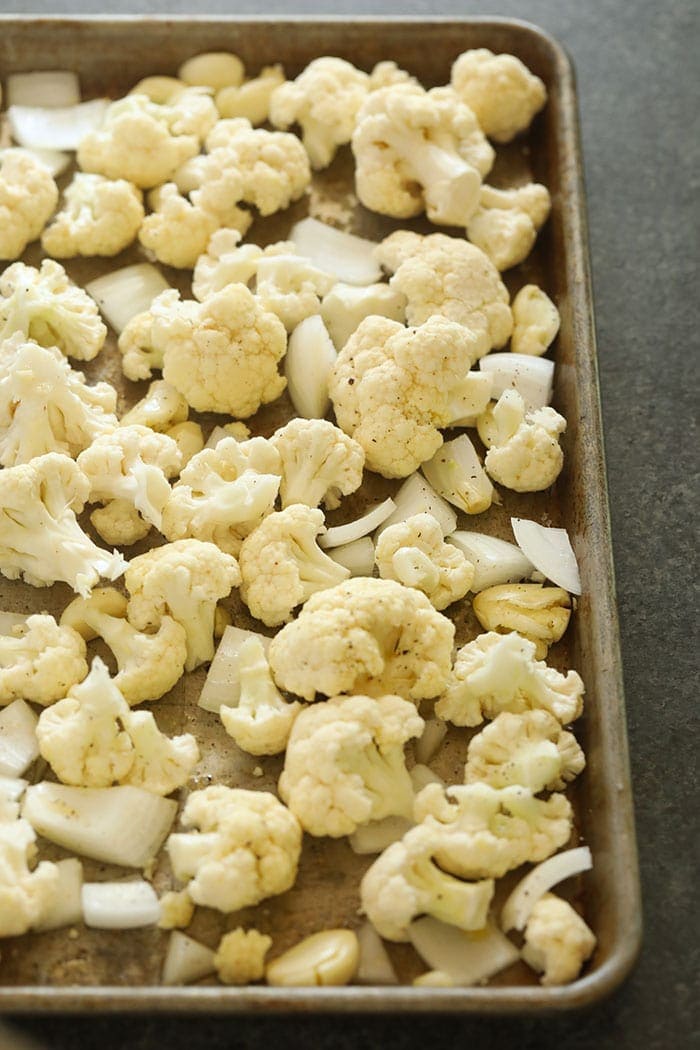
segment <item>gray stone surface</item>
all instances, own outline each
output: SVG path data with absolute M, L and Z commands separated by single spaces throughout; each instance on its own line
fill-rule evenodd
M 259 1046 L 287 1044 L 329 1050 L 385 1046 L 397 1050 L 475 1045 L 493 1050 L 565 1047 L 569 1050 L 686 1050 L 700 1041 L 697 936 L 697 797 L 693 795 L 696 717 L 697 512 L 698 188 L 700 167 L 697 66 L 700 6 L 693 0 L 538 0 L 480 5 L 469 0 L 443 0 L 439 5 L 421 0 L 285 4 L 268 0 L 264 12 L 442 15 L 500 15 L 529 19 L 558 37 L 572 53 L 578 72 L 586 169 L 601 378 L 626 689 L 645 909 L 645 943 L 639 964 L 627 983 L 607 1002 L 579 1016 L 501 1021 L 448 1018 L 136 1019 L 23 1019 L 20 1026 L 57 1050 L 151 1050 L 156 1047 L 258 1050 Z M 132 2 L 128 12 L 203 14 L 234 13 L 232 4 L 209 2 Z M 88 12 L 102 9 L 91 0 L 33 0 L 36 13 Z M 0 0 L 0 13 L 27 12 L 26 3 Z M 259 13 L 258 4 L 243 0 L 234 7 L 238 13 Z

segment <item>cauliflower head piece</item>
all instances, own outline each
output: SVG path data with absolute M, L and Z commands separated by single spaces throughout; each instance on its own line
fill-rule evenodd
M 422 513 L 411 516 L 404 521 L 388 527 L 381 533 L 375 547 L 375 560 L 381 578 L 395 580 L 405 586 L 417 588 L 425 594 L 436 609 L 441 610 L 464 596 L 469 589 L 474 577 L 474 566 L 459 549 L 443 541 L 442 527 L 432 514 Z
M 270 643 L 269 658 L 275 681 L 281 687 L 309 701 L 315 700 L 318 694 L 329 696 L 346 693 L 377 696 L 394 694 L 415 700 L 437 696 L 444 690 L 450 673 L 454 625 L 434 609 L 428 599 L 420 592 L 391 581 L 359 577 L 312 595 L 295 621 L 285 626 Z
M 21 149 L 4 149 L 0 155 L 0 260 L 12 261 L 20 257 L 28 244 L 39 237 L 46 223 L 52 215 L 58 200 L 58 188 L 48 168 L 29 152 Z
M 263 979 L 265 971 L 265 957 L 272 944 L 272 938 L 254 929 L 245 930 L 240 926 L 223 936 L 215 954 L 214 963 L 219 980 L 224 984 L 241 986 Z
M 43 251 L 55 258 L 64 258 L 78 256 L 115 256 L 135 240 L 144 217 L 142 191 L 124 179 L 110 180 L 96 174 L 76 173 L 64 193 L 64 205 L 41 237 Z
M 259 638 L 253 635 L 241 645 L 238 657 L 238 671 L 240 686 L 240 698 L 237 706 L 222 705 L 219 712 L 224 728 L 242 750 L 254 755 L 269 755 L 278 754 L 286 748 L 292 726 L 301 709 L 301 705 L 296 702 L 289 703 L 284 700 L 274 684 L 263 644 Z
M 592 954 L 597 944 L 596 937 L 585 922 L 569 903 L 550 893 L 545 893 L 534 906 L 524 932 L 525 941 L 521 956 L 529 966 L 542 974 L 541 983 L 546 986 L 566 984 L 577 978 L 584 963 Z
M 562 790 L 585 768 L 585 757 L 573 734 L 562 729 L 560 722 L 546 710 L 535 708 L 518 714 L 503 712 L 470 740 L 465 768 L 464 781 L 469 784 L 483 782 L 497 789 L 520 784 L 536 794 L 544 790 Z
M 0 937 L 14 937 L 25 933 L 37 923 L 48 906 L 56 902 L 60 892 L 60 875 L 58 866 L 52 862 L 42 861 L 32 871 L 31 866 L 37 856 L 36 835 L 30 823 L 23 818 L 0 822 L 0 869 L 2 873 L 2 882 L 0 886 Z
M 70 688 L 84 679 L 88 670 L 85 656 L 86 650 L 83 638 L 70 626 L 58 625 L 53 616 L 46 614 L 36 614 L 28 617 L 25 624 L 14 628 L 12 634 L 0 636 L 0 705 L 4 706 L 19 698 L 46 706 L 65 696 Z
M 493 419 L 497 430 L 494 442 L 487 452 L 484 462 L 485 469 L 494 480 L 508 488 L 518 492 L 542 491 L 552 485 L 562 470 L 564 457 L 558 438 L 566 430 L 567 420 L 552 408 L 546 407 L 527 412 L 522 398 L 514 389 L 503 392 L 493 409 Z
M 514 326 L 511 342 L 511 351 L 518 353 L 540 356 L 545 353 L 557 335 L 560 325 L 560 316 L 557 307 L 542 289 L 535 285 L 529 284 L 522 287 L 513 300 L 512 307 Z
M 289 333 L 305 319 L 321 312 L 321 299 L 334 286 L 335 278 L 312 264 L 309 260 L 293 252 L 288 254 L 282 254 L 283 241 L 271 252 L 266 252 L 257 260 L 256 277 L 256 296 L 262 306 L 277 316 Z
M 467 224 L 467 234 L 470 241 L 483 250 L 500 272 L 517 265 L 526 259 L 534 245 L 538 232 L 548 217 L 551 205 L 550 195 L 546 187 L 540 184 L 532 183 L 515 189 L 501 190 L 486 185 L 482 187 L 479 200 L 479 206 Z
M 316 508 L 322 503 L 328 509 L 335 509 L 340 505 L 341 497 L 356 491 L 362 483 L 365 454 L 361 445 L 327 420 L 295 418 L 273 434 L 269 443 L 280 453 L 281 475 L 280 496 L 283 508 L 300 503 Z
M 172 385 L 162 380 L 155 380 L 150 384 L 146 395 L 131 408 L 120 420 L 120 426 L 137 425 L 147 427 L 159 433 L 166 433 L 174 426 L 188 420 L 189 409 L 186 400 Z
M 528 128 L 534 116 L 544 106 L 547 96 L 545 86 L 541 79 L 530 72 L 521 60 L 511 54 L 496 54 L 485 48 L 464 51 L 454 62 L 451 73 L 451 85 L 458 96 L 473 110 L 480 125 L 487 136 L 500 143 L 509 142 L 518 134 Z

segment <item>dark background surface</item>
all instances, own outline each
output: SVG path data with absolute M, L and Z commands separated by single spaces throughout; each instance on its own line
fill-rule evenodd
M 131 3 L 109 13 L 270 14 L 494 15 L 527 19 L 556 36 L 572 55 L 577 69 L 586 172 L 604 423 L 645 917 L 645 939 L 641 958 L 632 976 L 611 999 L 586 1013 L 540 1019 L 408 1018 L 189 1018 L 45 1017 L 14 1019 L 14 1024 L 53 1050 L 194 1050 L 293 1045 L 321 1050 L 384 1047 L 398 1050 L 464 1048 L 533 1050 L 558 1046 L 570 1050 L 681 1050 L 700 1045 L 697 872 L 696 711 L 698 450 L 698 270 L 700 155 L 698 56 L 700 41 L 700 4 L 695 0 L 532 0 L 528 3 L 425 2 L 388 0 L 323 3 L 245 2 Z M 95 13 L 107 10 L 92 0 L 33 0 L 32 13 Z M 0 13 L 28 13 L 25 2 L 0 0 Z

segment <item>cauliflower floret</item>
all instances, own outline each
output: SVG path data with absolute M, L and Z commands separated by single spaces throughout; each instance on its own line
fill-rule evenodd
M 90 522 L 104 541 L 110 545 L 117 546 L 130 546 L 145 538 L 151 530 L 152 525 L 144 520 L 131 502 L 127 500 L 115 499 L 103 506 L 95 508 L 90 515 Z
M 466 225 L 478 206 L 481 181 L 493 165 L 494 153 L 470 109 L 461 103 L 450 89 L 434 89 L 427 92 L 418 84 L 402 83 L 370 92 L 359 112 L 351 146 L 356 160 L 356 189 L 360 201 L 373 211 L 399 218 L 411 217 L 425 210 L 431 222 L 445 225 Z
M 444 694 L 435 705 L 436 715 L 457 725 L 477 726 L 486 718 L 493 719 L 504 710 L 518 714 L 528 710 L 543 709 L 565 724 L 577 719 L 582 713 L 584 685 L 577 671 L 570 670 L 564 675 L 535 658 L 535 644 L 515 632 L 505 635 L 489 632 L 479 636 L 459 650 L 451 679 Z
M 257 904 L 268 897 L 284 893 L 295 881 L 301 848 L 302 832 L 297 818 L 271 793 L 230 788 L 223 785 L 215 785 L 189 794 L 181 820 L 185 827 L 197 826 L 198 832 L 172 833 L 166 844 L 175 878 L 188 882 L 187 890 L 194 903 L 230 913 Z
M 444 441 L 438 427 L 448 426 L 463 410 L 459 399 L 470 364 L 478 358 L 479 337 L 464 326 L 441 316 L 434 316 L 418 327 L 408 329 L 386 318 L 367 317 L 339 353 L 330 375 L 329 390 L 338 425 L 364 448 L 367 468 L 388 477 L 406 477 L 434 454 Z
M 403 294 L 383 283 L 378 283 L 365 286 L 357 286 L 337 282 L 323 298 L 321 309 L 321 315 L 336 348 L 340 350 L 366 317 L 373 315 L 386 317 L 392 320 L 403 323 L 405 319 L 406 300 Z
M 280 453 L 282 479 L 280 487 L 281 502 L 284 508 L 296 503 L 302 503 L 315 508 L 322 503 L 328 510 L 340 506 L 341 496 L 351 494 L 361 486 L 365 455 L 361 445 L 327 420 L 295 418 L 274 433 L 269 443 Z
M 60 891 L 59 869 L 55 863 L 42 861 L 32 872 L 29 866 L 37 855 L 36 834 L 27 820 L 21 818 L 0 823 L 0 937 L 14 937 L 25 933 L 38 922 L 48 906 L 55 901 Z
M 375 65 L 370 74 L 370 90 L 373 91 L 400 83 L 417 83 L 416 79 L 410 75 L 407 71 L 400 68 L 395 61 L 388 60 L 379 62 Z
M 585 768 L 585 757 L 573 734 L 563 730 L 558 720 L 546 710 L 534 709 L 518 714 L 504 712 L 470 740 L 464 778 L 465 783 L 484 782 L 495 788 L 521 784 L 535 794 L 543 790 L 561 790 Z
M 174 485 L 163 514 L 162 530 L 167 539 L 178 540 L 188 537 L 214 542 L 221 550 L 238 555 L 242 542 L 273 510 L 280 483 L 280 457 L 270 441 L 257 437 L 243 442 L 229 436 L 218 442 L 214 448 L 206 448 L 193 457 L 181 473 L 179 481 Z
M 182 91 L 168 104 L 160 105 L 151 101 L 146 95 L 131 94 L 111 104 L 100 127 L 83 138 L 77 152 L 78 165 L 84 171 L 98 173 L 112 179 L 125 179 L 143 189 L 162 185 L 181 163 L 198 153 L 200 145 L 218 117 L 215 105 L 207 94 L 197 89 Z
M 541 491 L 552 485 L 562 470 L 564 457 L 557 438 L 566 430 L 566 419 L 549 406 L 526 413 L 523 398 L 515 390 L 506 390 L 493 408 L 493 417 L 497 430 L 494 443 L 487 451 L 484 462 L 485 469 L 495 481 L 517 492 L 530 492 Z
M 129 596 L 127 618 L 139 631 L 157 627 L 165 615 L 169 615 L 186 629 L 187 641 L 187 657 L 184 669 L 188 671 L 211 660 L 214 654 L 214 629 L 217 601 L 227 596 L 232 588 L 240 583 L 240 573 L 235 558 L 219 550 L 214 544 L 193 539 L 184 539 L 149 551 L 131 561 L 124 577 Z
M 158 922 L 158 928 L 167 930 L 187 928 L 194 917 L 194 905 L 186 890 L 178 891 L 168 891 L 159 898 L 159 902 L 161 909 L 161 916 Z
M 63 267 L 52 260 L 43 260 L 39 270 L 17 261 L 5 270 L 0 279 L 0 342 L 17 331 L 44 347 L 57 347 L 68 356 L 87 361 L 92 360 L 104 345 L 107 330 L 100 317 L 96 303 L 87 293 L 70 281 Z
M 344 693 L 354 693 L 378 696 L 391 693 L 417 700 L 440 695 L 449 679 L 454 628 L 450 621 L 435 610 L 422 593 L 391 581 L 359 577 L 314 595 L 307 602 L 296 620 L 283 628 L 270 643 L 269 658 L 275 681 L 281 687 L 309 701 L 315 700 L 318 693 L 328 696 Z
M 161 733 L 151 712 L 139 711 L 123 715 L 123 723 L 133 744 L 133 763 L 129 771 L 127 783 L 159 795 L 169 795 L 187 782 L 201 755 L 195 737 L 190 734 L 182 734 L 171 738 Z
M 394 815 L 412 817 L 414 800 L 413 783 L 405 765 L 404 746 L 410 738 L 420 737 L 424 724 L 414 704 L 392 695 L 373 697 L 358 696 L 335 697 L 302 711 L 294 723 L 287 747 L 284 769 L 279 781 L 279 795 L 298 818 L 304 830 L 313 835 L 337 837 L 352 834 L 359 825 Z
M 197 261 L 194 271 L 192 285 L 194 297 L 202 302 L 231 284 L 240 284 L 251 285 L 257 273 L 258 264 L 261 259 L 273 255 L 295 255 L 296 251 L 293 242 L 276 242 L 263 249 L 255 244 L 240 245 L 241 235 L 236 229 L 220 229 L 212 236 L 208 244 L 206 252 Z
M 129 705 L 160 698 L 173 687 L 182 675 L 187 654 L 186 634 L 184 628 L 169 616 L 163 616 L 156 633 L 150 634 L 139 632 L 126 619 L 127 599 L 113 588 L 98 588 L 93 591 L 89 598 L 78 598 L 68 605 L 61 616 L 61 625 L 77 632 L 86 642 L 100 636 L 115 656 L 119 672 L 113 682 Z
M 56 258 L 63 258 L 77 256 L 115 256 L 135 239 L 144 217 L 141 190 L 122 179 L 112 181 L 99 175 L 77 173 L 65 191 L 64 205 L 42 236 L 42 247 L 46 253 Z
M 332 587 L 349 577 L 349 570 L 335 562 L 318 547 L 316 537 L 325 530 L 323 512 L 301 504 L 293 504 L 281 511 L 270 514 L 244 541 L 241 547 L 239 559 L 242 580 L 240 594 L 253 615 L 268 626 L 276 626 L 289 620 L 293 610 L 316 592 Z
M 200 254 L 205 251 L 209 238 L 221 225 L 217 216 L 196 205 L 180 194 L 174 184 L 168 183 L 159 191 L 156 209 L 146 217 L 140 229 L 139 240 L 144 247 L 152 251 L 160 262 L 178 268 L 192 268 Z
M 280 64 L 263 67 L 259 75 L 238 86 L 227 86 L 218 91 L 214 99 L 221 118 L 245 118 L 254 126 L 260 125 L 268 121 L 271 96 L 274 90 L 285 82 L 284 70 Z
M 478 208 L 466 226 L 469 240 L 483 250 L 499 270 L 505 270 L 519 264 L 527 258 L 535 242 L 539 230 L 548 217 L 551 205 L 550 195 L 546 187 L 535 182 L 515 189 L 500 190 L 490 186 L 482 186 Z
M 19 149 L 4 149 L 0 154 L 0 260 L 14 260 L 20 257 L 28 244 L 38 238 L 54 210 L 58 200 L 58 189 L 50 172 L 44 164 L 25 150 Z
M 237 707 L 222 705 L 219 712 L 225 730 L 245 752 L 255 755 L 275 755 L 285 750 L 293 724 L 302 706 L 296 702 L 286 703 L 274 684 L 262 642 L 255 636 L 251 636 L 241 646 L 238 657 L 238 672 L 240 684 L 240 698 Z
M 162 380 L 156 380 L 150 384 L 146 395 L 134 405 L 132 409 L 121 418 L 120 425 L 124 426 L 137 425 L 148 427 L 157 432 L 166 433 L 175 425 L 187 420 L 189 409 L 185 398 L 170 384 Z
M 597 941 L 591 930 L 570 904 L 553 894 L 545 893 L 533 907 L 524 932 L 525 941 L 521 955 L 525 962 L 535 970 L 542 973 L 541 983 L 546 986 L 565 984 L 577 979 L 584 962 L 593 954 Z
M 69 688 L 83 680 L 88 670 L 85 658 L 85 643 L 79 634 L 69 626 L 58 625 L 52 615 L 38 614 L 27 617 L 26 624 L 14 628 L 12 635 L 0 635 L 0 705 L 6 705 L 19 698 L 46 706 L 65 696 Z
M 568 626 L 572 609 L 571 596 L 564 589 L 556 587 L 544 587 L 540 584 L 501 584 L 483 589 L 473 600 L 473 610 L 484 631 L 495 631 L 503 634 L 515 631 L 535 645 L 534 655 L 539 661 L 546 658 L 549 646 L 560 639 Z
M 308 259 L 291 253 L 287 255 L 277 254 L 263 254 L 257 262 L 256 277 L 256 296 L 263 308 L 275 314 L 289 333 L 306 318 L 321 311 L 321 298 L 329 292 L 335 282 L 335 278 L 314 266 Z
M 154 370 L 163 368 L 163 340 L 159 340 L 157 346 L 154 337 L 155 317 L 149 310 L 134 315 L 127 323 L 118 337 L 118 348 L 122 358 L 121 362 L 123 374 L 133 381 L 144 380 L 151 377 Z M 158 303 L 165 295 L 169 296 L 163 303 L 170 305 L 178 302 L 178 294 L 174 289 L 155 298 L 154 303 Z M 180 310 L 186 305 L 180 304 Z
M 241 986 L 263 979 L 265 971 L 265 957 L 272 944 L 272 938 L 254 929 L 244 930 L 241 926 L 223 936 L 220 942 L 214 958 L 214 963 L 219 980 L 224 984 Z
M 385 939 L 402 942 L 409 940 L 408 928 L 412 920 L 421 915 L 430 915 L 439 920 L 465 930 L 477 930 L 485 927 L 489 907 L 494 891 L 494 881 L 490 879 L 473 882 L 462 881 L 438 867 L 433 858 L 437 843 L 436 834 L 424 827 L 416 827 L 406 833 L 402 840 L 389 846 L 372 865 L 363 877 L 360 888 L 362 908 L 378 933 Z
M 377 259 L 385 268 L 395 271 L 389 285 L 407 298 L 406 318 L 409 324 L 418 326 L 437 313 L 468 327 L 480 335 L 479 356 L 486 354 L 490 349 L 502 347 L 511 335 L 512 323 L 508 292 L 496 268 L 485 253 L 467 241 L 442 234 L 432 234 L 424 237 L 407 231 L 396 231 L 383 241 L 375 251 Z
M 314 169 L 323 169 L 331 163 L 339 146 L 349 142 L 354 130 L 358 112 L 369 90 L 369 76 L 341 58 L 325 56 L 313 60 L 294 81 L 287 82 L 276 88 L 270 99 L 269 118 L 273 126 L 285 129 L 296 122 L 301 126 L 302 140 Z
M 511 350 L 517 353 L 540 356 L 545 353 L 557 335 L 560 325 L 560 316 L 556 306 L 542 289 L 531 283 L 520 289 L 513 301 L 512 306 L 514 325 L 511 341 Z
M 18 333 L 0 345 L 0 463 L 6 467 L 15 466 L 50 452 L 63 453 L 73 458 L 100 436 L 109 433 L 117 426 L 116 409 L 116 392 L 110 384 L 101 382 L 91 386 L 87 385 L 83 374 L 72 369 L 60 350 L 54 347 L 42 348 Z
M 418 588 L 427 596 L 436 609 L 441 610 L 465 595 L 470 588 L 474 575 L 474 566 L 459 549 L 444 542 L 442 529 L 439 523 L 430 513 L 415 514 L 400 523 L 390 526 L 382 532 L 376 544 L 375 561 L 381 578 L 395 580 L 405 586 Z
M 529 790 L 520 786 L 511 786 L 498 790 L 482 783 L 446 787 L 433 783 L 425 787 L 416 798 L 414 815 L 417 822 L 433 831 L 436 836 L 435 860 L 444 870 L 463 878 L 497 878 L 526 862 L 537 862 L 547 858 L 568 841 L 572 830 L 573 815 L 572 806 L 562 793 L 554 793 L 546 801 L 535 798 Z
M 124 572 L 127 563 L 117 551 L 110 553 L 96 546 L 82 530 L 75 516 L 82 511 L 89 494 L 89 481 L 72 459 L 57 453 L 49 453 L 17 466 L 0 470 L 0 573 L 13 581 L 23 575 L 26 582 L 37 587 L 48 586 L 57 581 L 65 581 L 79 594 L 86 596 L 102 576 L 113 581 Z
M 518 58 L 509 54 L 495 54 L 486 48 L 467 50 L 457 58 L 452 67 L 451 82 L 454 91 L 474 112 L 484 133 L 498 143 L 508 142 L 518 134 L 528 128 L 534 116 L 544 106 L 547 95 L 545 86 L 541 79 L 530 72 Z

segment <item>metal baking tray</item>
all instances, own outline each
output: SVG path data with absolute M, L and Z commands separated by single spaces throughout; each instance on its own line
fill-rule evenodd
M 80 72 L 84 95 L 121 95 L 145 74 L 173 74 L 182 60 L 203 50 L 228 49 L 240 54 L 250 72 L 280 60 L 291 77 L 319 54 L 337 54 L 368 70 L 378 61 L 392 58 L 429 86 L 447 82 L 452 61 L 468 47 L 515 53 L 546 82 L 549 100 L 527 136 L 500 150 L 490 181 L 506 187 L 533 178 L 549 186 L 554 207 L 531 258 L 505 276 L 512 291 L 531 280 L 541 284 L 559 305 L 563 324 L 553 350 L 556 362 L 554 404 L 568 419 L 565 469 L 553 491 L 524 497 L 504 492 L 504 502 L 476 520 L 476 527 L 505 536 L 511 512 L 568 528 L 581 568 L 583 591 L 567 635 L 549 654 L 556 666 L 577 668 L 586 682 L 586 709 L 575 729 L 589 764 L 570 794 L 578 817 L 575 837 L 591 846 L 595 866 L 572 889 L 599 941 L 584 977 L 566 987 L 542 988 L 525 965 L 517 964 L 484 987 L 437 989 L 411 987 L 410 981 L 422 968 L 409 945 L 390 947 L 404 986 L 282 989 L 257 986 L 240 989 L 203 984 L 184 988 L 163 988 L 158 982 L 167 933 L 153 929 L 117 933 L 79 928 L 3 941 L 0 965 L 0 1011 L 32 1011 L 395 1012 L 464 1011 L 494 1013 L 568 1009 L 588 1004 L 610 993 L 630 971 L 641 941 L 641 913 L 605 475 L 576 95 L 572 65 L 561 45 L 533 26 L 508 20 L 276 19 L 136 18 L 52 19 L 0 17 L 0 79 L 13 71 L 65 68 Z M 287 893 L 229 918 L 201 908 L 188 932 L 214 946 L 226 927 L 253 923 L 273 935 L 275 954 L 316 929 L 359 924 L 357 883 L 369 860 L 353 855 L 346 842 L 306 837 L 298 884 Z M 204 758 L 191 786 L 203 786 L 212 775 L 233 786 L 274 789 L 281 762 L 246 757 L 217 726 L 217 718 L 195 706 L 204 673 L 191 674 L 154 706 L 161 727 L 170 733 L 189 729 L 197 735 Z M 359 207 L 352 191 L 352 160 L 347 147 L 328 170 L 317 175 L 310 194 L 282 215 L 255 222 L 248 239 L 266 243 L 281 238 L 306 212 L 376 240 L 402 224 L 427 233 L 425 222 L 393 223 Z M 44 591 L 2 580 L 0 605 L 20 611 L 61 611 L 72 595 L 63 584 Z M 107 378 L 120 387 L 122 409 L 142 395 L 146 385 L 124 383 L 109 347 L 85 369 L 90 379 Z M 134 247 L 115 260 L 67 261 L 66 270 L 79 282 L 140 258 Z M 467 735 L 452 728 L 437 771 L 459 782 Z M 256 432 L 268 435 L 292 413 L 285 398 L 256 416 Z M 339 515 L 349 518 L 367 501 L 397 487 L 372 475 L 362 496 L 348 500 Z M 478 632 L 468 599 L 457 607 L 458 641 L 463 642 Z M 117 877 L 124 871 L 87 861 L 89 879 Z M 230 603 L 236 623 L 259 628 L 236 597 Z M 171 885 L 165 864 L 154 872 L 159 892 Z M 170 281 L 188 293 L 187 274 L 165 270 Z M 57 857 L 61 851 L 45 843 L 41 856 Z M 41 256 L 34 245 L 25 258 L 35 264 Z M 265 767 L 262 779 L 252 775 L 258 763 Z

